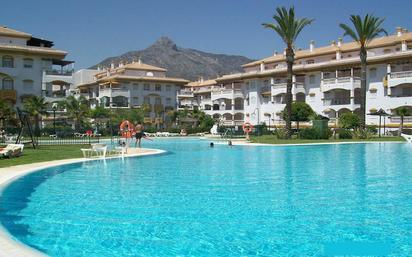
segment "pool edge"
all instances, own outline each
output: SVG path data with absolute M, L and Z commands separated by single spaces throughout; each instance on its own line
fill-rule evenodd
M 0 168 L 0 187 L 5 187 L 17 179 L 28 174 L 48 168 L 69 164 L 103 160 L 101 159 L 73 158 L 75 159 L 68 159 L 43 162 L 20 165 L 2 168 Z M 44 257 L 48 255 L 18 241 L 0 224 L 0 257 L 11 257 L 9 256 L 18 257 Z M 142 156 L 155 155 L 165 153 L 166 151 L 158 149 L 154 149 L 144 148 L 149 151 L 125 155 L 124 158 L 128 158 Z M 108 157 L 105 159 L 118 159 L 123 157 L 119 156 L 112 157 Z

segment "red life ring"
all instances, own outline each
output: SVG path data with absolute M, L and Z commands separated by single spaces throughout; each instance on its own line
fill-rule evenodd
M 253 129 L 253 125 L 251 123 L 247 122 L 243 124 L 242 127 L 243 131 L 246 133 L 251 133 Z
M 123 138 L 131 138 L 133 135 L 134 131 L 134 127 L 133 123 L 132 123 L 127 120 L 124 120 L 120 125 L 120 131 Z

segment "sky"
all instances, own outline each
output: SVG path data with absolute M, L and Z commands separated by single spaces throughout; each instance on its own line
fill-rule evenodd
M 162 36 L 170 37 L 179 47 L 198 49 L 206 52 L 241 55 L 254 59 L 259 59 L 272 55 L 274 51 L 282 52 L 284 46 L 281 40 L 273 31 L 263 28 L 262 22 L 273 22 L 272 17 L 277 6 L 295 6 L 297 16 L 316 19 L 313 24 L 304 29 L 297 41 L 297 47 L 308 48 L 309 40 L 315 40 L 317 46 L 325 45 L 343 35 L 338 25 L 349 22 L 349 15 L 370 13 L 385 18 L 384 28 L 391 34 L 395 32 L 395 27 L 401 26 L 412 30 L 412 1 L 408 0 L 298 0 L 294 1 L 278 0 L 115 0 L 67 0 L 63 1 L 49 0 L 34 1 L 30 0 L 2 0 L 0 20 L 0 24 L 11 28 L 30 33 L 35 36 L 50 40 L 55 43 L 55 48 L 69 52 L 66 59 L 76 61 L 75 69 L 86 68 L 95 64 L 107 57 L 116 56 L 131 50 L 138 50 L 146 48 Z

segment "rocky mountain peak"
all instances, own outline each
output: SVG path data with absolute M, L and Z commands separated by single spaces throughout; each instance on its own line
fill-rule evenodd
M 156 40 L 155 43 L 150 47 L 155 47 L 168 48 L 177 49 L 177 46 L 173 40 L 168 37 L 164 36 L 163 36 Z

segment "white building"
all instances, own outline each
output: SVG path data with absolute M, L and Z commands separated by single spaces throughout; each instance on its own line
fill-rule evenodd
M 183 85 L 187 84 L 189 81 L 183 79 L 167 77 L 165 69 L 145 64 L 140 61 L 127 64 L 120 63 L 117 68 L 112 64 L 112 68 L 101 71 L 82 70 L 73 75 L 76 82 L 76 87 L 79 95 L 83 96 L 90 101 L 92 108 L 98 105 L 109 108 L 133 108 L 144 107 L 146 117 L 143 122 L 150 124 L 154 124 L 158 126 L 163 126 L 165 113 L 170 110 L 175 110 L 177 106 L 177 93 Z
M 286 82 L 286 63 L 284 54 L 275 54 L 267 58 L 244 65 L 244 73 L 226 75 L 211 81 L 200 81 L 188 84 L 185 90 L 179 93 L 180 105 L 204 110 L 227 125 L 237 125 L 247 121 L 253 124 L 282 124 L 281 112 L 285 106 Z M 360 69 L 359 46 L 356 42 L 343 43 L 341 38 L 327 46 L 316 48 L 312 40 L 308 50 L 296 50 L 292 93 L 294 101 L 303 101 L 307 103 L 319 114 L 329 117 L 333 125 L 340 114 L 346 112 L 358 112 L 360 105 Z M 368 44 L 367 96 L 366 111 L 371 112 L 381 109 L 394 114 L 393 110 L 402 106 L 412 109 L 412 33 L 401 28 L 397 28 L 396 34 L 375 39 Z M 378 124 L 378 116 L 367 116 L 365 121 L 369 124 Z M 392 116 L 388 121 L 389 125 L 397 126 L 399 122 L 399 117 Z M 412 117 L 407 117 L 404 122 L 412 124 Z
M 0 27 L 0 99 L 8 101 L 13 105 L 21 106 L 25 97 L 34 96 L 45 96 L 48 101 L 52 102 L 62 97 L 67 95 L 69 89 L 72 84 L 71 77 L 71 69 L 66 68 L 74 62 L 63 61 L 67 53 L 59 50 L 53 49 L 53 42 L 46 40 L 34 37 L 30 34 L 22 32 L 5 27 Z M 59 70 L 54 69 L 58 66 Z

